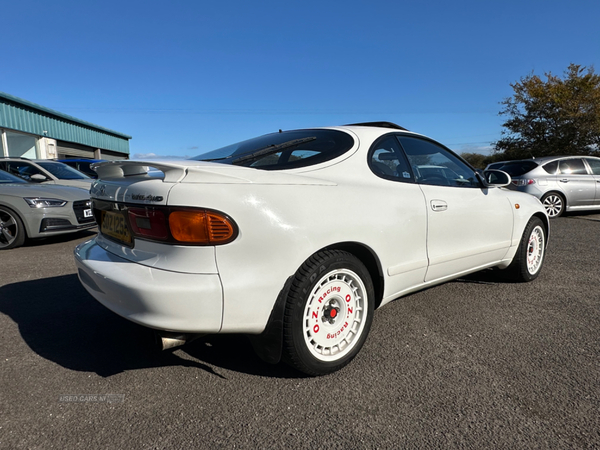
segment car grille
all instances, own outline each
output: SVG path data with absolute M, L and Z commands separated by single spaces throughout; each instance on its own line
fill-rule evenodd
M 42 220 L 40 228 L 40 232 L 55 231 L 57 230 L 73 228 L 74 227 L 69 220 L 65 219 L 55 218 L 46 218 Z
M 83 224 L 93 222 L 95 220 L 93 216 L 89 217 L 84 217 L 84 209 L 91 209 L 91 200 L 82 200 L 80 201 L 73 202 L 73 209 L 77 219 L 78 223 Z

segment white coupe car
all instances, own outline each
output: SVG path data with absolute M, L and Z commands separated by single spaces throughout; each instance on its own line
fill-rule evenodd
M 510 183 L 510 176 L 500 171 L 477 172 L 449 149 L 430 139 L 385 121 L 336 127 L 281 131 L 231 145 L 185 161 L 160 162 L 112 161 L 96 165 L 99 178 L 92 186 L 93 211 L 101 233 L 74 249 L 79 278 L 89 293 L 112 311 L 134 322 L 158 330 L 166 348 L 206 333 L 242 333 L 250 335 L 255 349 L 264 360 L 275 363 L 282 359 L 309 376 L 333 372 L 348 364 L 364 344 L 376 308 L 409 293 L 486 268 L 500 268 L 515 281 L 529 281 L 539 276 L 548 240 L 548 218 L 538 198 L 502 188 Z M 161 177 L 147 175 L 149 170 L 161 172 Z

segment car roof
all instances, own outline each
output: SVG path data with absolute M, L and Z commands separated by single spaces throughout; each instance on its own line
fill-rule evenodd
M 501 161 L 493 162 L 488 165 L 505 164 L 523 162 L 527 161 L 536 163 L 539 165 L 541 165 L 551 161 L 558 160 L 576 158 L 591 158 L 600 159 L 600 158 L 595 156 L 589 155 L 562 155 L 558 156 L 548 156 L 536 158 L 520 159 Z
M 65 158 L 56 160 L 58 162 L 88 162 L 92 163 L 97 162 L 103 162 L 107 160 L 99 159 L 98 159 L 78 158 Z
M 362 126 L 366 127 L 387 128 L 405 131 L 409 131 L 409 130 L 401 126 L 391 122 L 385 121 L 379 121 L 375 122 L 368 122 L 349 124 L 343 126 L 347 127 Z

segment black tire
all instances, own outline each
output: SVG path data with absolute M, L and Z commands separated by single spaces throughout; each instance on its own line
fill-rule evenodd
M 286 303 L 284 322 L 283 360 L 298 370 L 310 376 L 324 375 L 338 370 L 345 366 L 358 354 L 366 339 L 370 329 L 373 315 L 374 293 L 372 281 L 368 271 L 358 258 L 347 252 L 336 250 L 318 252 L 308 259 L 295 274 Z
M 545 257 L 547 238 L 547 231 L 545 226 L 541 219 L 537 217 L 532 217 L 526 226 L 517 251 L 511 264 L 507 269 L 506 274 L 510 280 L 518 282 L 528 282 L 537 278 L 542 268 Z
M 22 221 L 16 213 L 7 207 L 0 206 L 0 250 L 10 249 L 21 246 L 24 243 L 26 235 L 25 229 Z
M 566 201 L 563 195 L 555 192 L 551 192 L 544 195 L 541 199 L 541 201 L 545 208 L 549 218 L 555 218 L 560 217 L 564 213 L 566 205 Z

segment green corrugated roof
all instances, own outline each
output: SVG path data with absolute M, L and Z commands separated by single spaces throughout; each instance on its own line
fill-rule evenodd
M 129 140 L 133 137 L 76 118 L 5 93 L 0 92 L 0 127 L 8 128 L 60 140 L 77 143 L 103 149 L 129 153 Z

